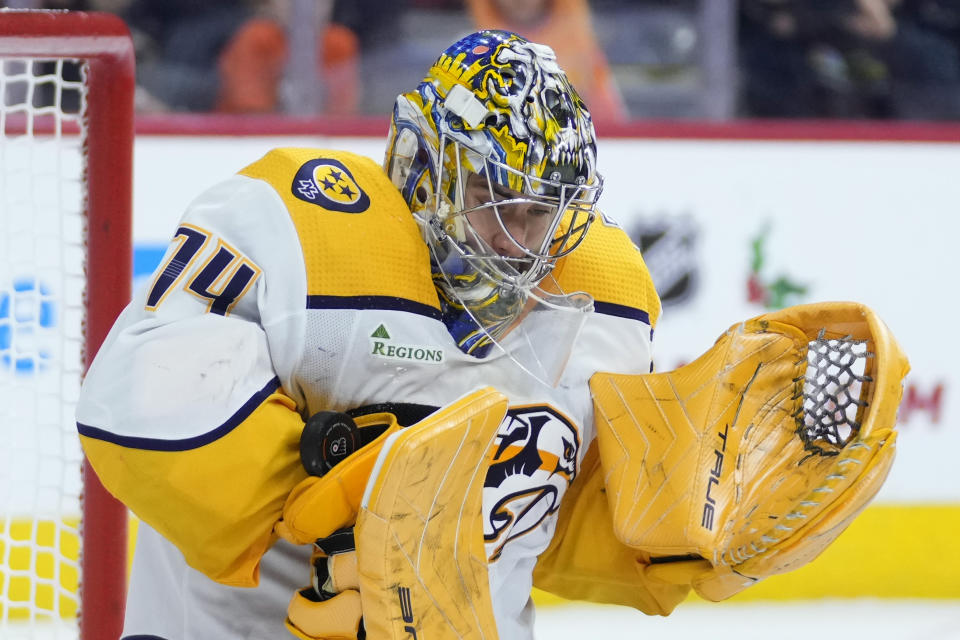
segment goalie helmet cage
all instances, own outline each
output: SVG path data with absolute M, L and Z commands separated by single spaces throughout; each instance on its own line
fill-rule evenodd
M 82 374 L 130 296 L 132 261 L 131 236 L 134 58 L 128 27 L 115 15 L 77 12 L 1 10 L 0 15 L 0 434 L 8 452 L 0 455 L 0 634 L 6 638 L 80 638 L 84 640 L 116 640 L 121 633 L 126 585 L 126 509 L 106 492 L 81 455 L 73 415 Z

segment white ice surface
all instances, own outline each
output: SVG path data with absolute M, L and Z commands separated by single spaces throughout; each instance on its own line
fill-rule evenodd
M 884 640 L 960 640 L 960 600 L 852 600 L 801 601 L 775 604 L 709 604 L 694 602 L 682 604 L 670 617 L 650 617 L 623 607 L 586 605 L 542 606 L 537 611 L 536 640 Z M 0 626 L 0 639 L 61 640 L 70 636 L 39 628 L 31 635 L 21 628 Z
M 537 613 L 536 634 L 537 640 L 695 640 L 960 640 L 960 600 L 919 600 L 911 601 L 854 599 L 848 600 L 802 601 L 774 604 L 684 603 L 669 617 L 650 617 L 622 607 L 572 605 L 560 607 L 540 607 Z

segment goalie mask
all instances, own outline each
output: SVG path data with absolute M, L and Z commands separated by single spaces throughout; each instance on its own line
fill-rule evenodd
M 535 308 L 567 313 L 571 325 L 581 325 L 585 311 L 592 309 L 592 299 L 584 293 L 565 295 L 549 275 L 558 260 L 578 247 L 594 217 L 594 208 L 603 181 L 597 173 L 594 130 L 589 112 L 559 66 L 552 50 L 505 31 L 483 31 L 467 36 L 445 50 L 416 90 L 398 97 L 393 114 L 384 168 L 416 217 L 431 251 L 434 278 L 443 308 L 444 321 L 462 351 L 481 358 Z

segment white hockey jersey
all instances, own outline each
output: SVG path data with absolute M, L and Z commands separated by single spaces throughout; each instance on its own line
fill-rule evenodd
M 587 379 L 597 370 L 643 374 L 651 369 L 650 342 L 660 305 L 638 251 L 619 227 L 602 220 L 593 225 L 582 246 L 554 270 L 564 291 L 588 291 L 596 301 L 558 386 L 547 387 L 502 354 L 480 360 L 460 352 L 441 320 L 426 247 L 402 198 L 374 161 L 350 153 L 312 149 L 279 149 L 203 194 L 190 205 L 152 282 L 137 295 L 115 324 L 86 377 L 77 412 L 78 427 L 87 456 L 107 487 L 141 518 L 123 636 L 183 640 L 285 637 L 284 614 L 293 591 L 310 581 L 309 550 L 278 541 L 273 530 L 288 492 L 305 477 L 297 446 L 305 417 L 321 410 L 347 410 L 394 401 L 439 408 L 480 387 L 492 386 L 509 397 L 512 407 L 498 435 L 498 450 L 482 496 L 492 600 L 500 638 L 530 638 L 534 619 L 530 597 L 534 565 L 552 537 L 560 501 L 594 435 Z M 551 463 L 525 464 L 525 457 Z

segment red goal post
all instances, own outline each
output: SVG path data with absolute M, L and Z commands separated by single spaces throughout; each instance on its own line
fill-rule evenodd
M 106 493 L 79 453 L 73 415 L 79 380 L 130 295 L 132 254 L 131 230 L 134 66 L 133 48 L 126 25 L 114 15 L 77 12 L 0 10 L 0 175 L 0 234 L 7 237 L 0 246 L 0 403 L 0 437 L 30 439 L 24 434 L 34 428 L 40 434 L 59 427 L 59 436 L 43 435 L 31 441 L 43 450 L 57 436 L 67 461 L 51 461 L 48 454 L 36 456 L 40 470 L 27 469 L 31 453 L 15 448 L 16 460 L 2 460 L 20 471 L 12 478 L 0 478 L 21 486 L 4 497 L 0 523 L 0 637 L 52 637 L 50 631 L 32 631 L 34 627 L 53 626 L 57 637 L 76 636 L 74 614 L 78 615 L 81 640 L 116 640 L 121 633 L 126 585 L 127 532 L 125 508 Z M 75 495 L 49 498 L 50 486 L 22 486 L 51 475 L 65 486 L 76 483 Z M 74 114 L 63 110 L 64 87 L 69 87 L 81 105 Z M 78 65 L 82 72 L 81 81 L 62 80 L 62 68 Z M 79 528 L 69 499 L 83 503 Z M 33 490 L 37 513 L 25 513 Z M 56 504 L 61 513 L 51 513 L 46 504 Z M 75 167 L 75 178 L 59 173 Z

